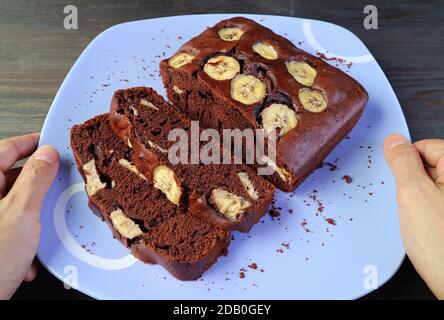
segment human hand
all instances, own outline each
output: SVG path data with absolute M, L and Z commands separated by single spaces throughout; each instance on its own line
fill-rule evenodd
M 396 180 L 399 211 L 400 226 L 404 244 L 407 254 L 418 272 L 436 296 L 444 300 L 444 140 L 433 139 L 423 140 L 411 144 L 402 135 L 391 135 L 385 139 L 384 148 L 386 160 Z
M 0 299 L 9 299 L 23 281 L 32 281 L 36 275 L 36 265 L 33 261 L 37 250 L 40 236 L 40 212 L 43 199 L 57 172 L 59 165 L 59 156 L 56 150 L 49 146 L 43 146 L 35 151 L 40 134 L 31 134 L 3 140 L 0 140 Z M 17 168 L 11 169 L 17 161 L 32 155 L 21 169 Z

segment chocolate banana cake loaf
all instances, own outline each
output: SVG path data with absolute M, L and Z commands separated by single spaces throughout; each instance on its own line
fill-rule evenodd
M 309 54 L 294 46 L 291 42 L 267 28 L 249 19 L 236 17 L 218 23 L 183 45 L 174 56 L 161 62 L 160 67 L 162 78 L 170 101 L 191 119 L 200 121 L 201 125 L 221 130 L 225 128 L 254 129 L 263 128 L 265 133 L 274 131 L 278 137 L 276 145 L 276 162 L 263 158 L 256 159 L 256 166 L 269 165 L 275 170 L 273 174 L 266 177 L 277 186 L 286 191 L 294 190 L 311 172 L 319 166 L 328 154 L 347 134 L 354 126 L 360 117 L 368 100 L 367 92 L 357 81 L 338 69 L 333 67 L 321 59 Z
M 200 141 L 200 131 L 196 128 L 197 141 L 192 141 L 193 123 L 182 115 L 179 110 L 169 104 L 153 90 L 149 88 L 140 87 L 116 91 L 112 100 L 110 115 L 110 121 L 114 129 L 125 143 L 133 150 L 133 162 L 137 171 L 150 183 L 156 188 L 162 191 L 173 205 L 185 205 L 190 212 L 208 221 L 225 230 L 235 230 L 246 232 L 266 213 L 274 193 L 274 186 L 259 176 L 248 165 L 235 163 L 234 159 L 230 159 L 229 164 L 224 164 L 206 160 L 202 158 L 192 159 L 197 155 L 201 155 L 208 143 Z M 175 131 L 182 133 L 182 147 L 187 149 L 176 150 L 179 141 L 168 136 Z M 215 147 L 211 152 L 223 154 L 221 143 L 213 141 Z M 177 163 L 169 158 L 170 154 L 179 155 L 183 159 Z
M 112 129 L 109 122 L 108 114 L 104 114 L 87 121 L 83 124 L 74 126 L 71 130 L 71 146 L 78 169 L 84 179 L 90 207 L 107 222 L 115 238 L 119 239 L 124 245 L 130 247 L 133 255 L 145 263 L 160 264 L 174 276 L 181 280 L 193 280 L 198 278 L 222 255 L 227 254 L 231 234 L 187 212 L 185 206 L 172 204 L 161 191 L 149 180 L 138 171 L 134 165 L 134 150 L 127 146 Z

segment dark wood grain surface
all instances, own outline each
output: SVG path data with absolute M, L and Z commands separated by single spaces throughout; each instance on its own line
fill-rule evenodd
M 431 137 L 444 138 L 444 65 L 442 58 L 444 54 L 444 2 L 440 0 L 430 1 L 349 1 L 345 0 L 327 1 L 313 0 L 305 1 L 289 0 L 267 1 L 254 0 L 236 1 L 170 1 L 166 0 L 144 1 L 118 1 L 114 0 L 82 1 L 43 0 L 37 1 L 13 0 L 0 0 L 0 138 L 39 131 L 52 100 L 69 69 L 85 47 L 98 33 L 115 24 L 128 21 L 174 15 L 204 13 L 251 13 L 295 16 L 329 21 L 348 28 L 363 40 L 385 71 L 399 99 L 406 117 L 413 140 Z M 434 298 L 407 259 L 395 276 L 385 285 L 367 297 L 376 299 L 391 298 Z M 42 269 L 39 278 L 33 284 L 23 284 L 14 298 L 87 298 L 74 290 L 65 290 L 60 282 Z M 63 7 L 69 4 L 75 4 L 79 11 L 79 30 L 65 30 L 63 26 Z M 363 26 L 363 8 L 370 3 L 377 6 L 379 14 L 379 30 L 366 30 Z

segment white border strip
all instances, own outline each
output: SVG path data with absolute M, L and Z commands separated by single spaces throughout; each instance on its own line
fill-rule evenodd
M 66 224 L 65 216 L 66 208 L 71 197 L 77 193 L 84 191 L 84 183 L 77 183 L 66 189 L 59 197 L 56 202 L 53 213 L 54 226 L 57 234 L 64 247 L 75 257 L 85 263 L 97 268 L 107 270 L 116 270 L 125 269 L 131 266 L 138 261 L 135 257 L 130 254 L 121 258 L 115 259 L 104 258 L 99 256 L 88 253 L 73 237 Z
M 345 56 L 329 53 L 316 39 L 312 31 L 311 20 L 303 20 L 302 22 L 303 32 L 306 39 L 309 45 L 316 51 L 323 54 L 328 58 L 342 59 L 348 62 L 352 62 L 354 64 L 365 63 L 373 61 L 374 57 L 372 55 L 350 56 Z

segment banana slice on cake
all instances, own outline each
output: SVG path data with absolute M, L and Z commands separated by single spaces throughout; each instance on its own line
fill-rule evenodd
M 173 68 L 179 68 L 189 63 L 193 60 L 195 56 L 187 53 L 181 52 L 183 53 L 179 53 L 172 57 L 168 62 L 169 65 Z
M 305 86 L 312 86 L 316 77 L 317 73 L 316 69 L 315 69 L 306 62 L 304 61 L 291 61 L 286 63 L 286 66 L 288 71 L 293 77 L 293 78 L 301 84 Z
M 110 213 L 110 216 L 113 227 L 119 232 L 119 234 L 126 238 L 130 239 L 134 239 L 134 238 L 142 235 L 143 233 L 138 224 L 137 224 L 132 220 L 126 216 L 120 208 Z
M 205 65 L 203 69 L 205 73 L 213 79 L 218 80 L 227 80 L 231 79 L 235 76 L 240 72 L 240 66 L 237 60 L 229 56 L 220 55 L 209 59 Z
M 177 205 L 179 205 L 182 194 L 181 188 L 178 185 L 175 179 L 175 174 L 171 169 L 163 165 L 159 165 L 154 168 L 153 173 L 153 179 L 154 187 L 162 191 L 171 202 Z
M 278 54 L 274 47 L 271 45 L 267 43 L 262 42 L 258 42 L 252 46 L 253 51 L 257 53 L 263 57 L 264 58 L 270 60 L 275 60 L 278 58 Z
M 250 202 L 242 197 L 229 192 L 223 189 L 218 188 L 211 191 L 211 198 L 213 202 L 219 211 L 226 217 L 230 219 L 236 218 L 239 214 L 243 213 L 245 209 L 249 207 L 251 204 Z
M 243 30 L 238 27 L 225 27 L 227 28 L 223 28 L 218 31 L 218 34 L 221 39 L 225 41 L 236 41 L 240 39 L 244 32 Z
M 247 105 L 251 105 L 260 101 L 265 97 L 266 93 L 266 84 L 261 80 L 253 76 L 249 75 L 240 74 L 233 78 L 231 82 L 231 97 L 235 100 Z
M 278 128 L 280 129 L 279 136 L 283 136 L 291 130 L 296 127 L 298 122 L 295 111 L 284 104 L 274 103 L 264 109 L 261 113 L 262 122 L 262 126 L 266 134 Z
M 298 95 L 299 99 L 305 110 L 306 110 L 310 112 L 319 113 L 323 111 L 327 108 L 327 102 L 324 96 L 321 91 L 311 89 L 307 88 L 302 88 L 301 90 L 300 88 Z

